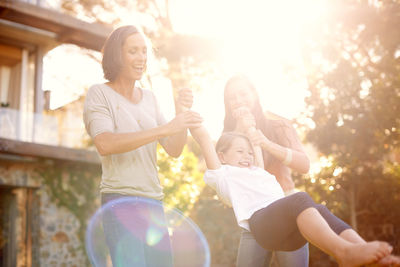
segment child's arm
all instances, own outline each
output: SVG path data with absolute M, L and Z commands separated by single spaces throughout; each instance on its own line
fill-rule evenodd
M 204 157 L 206 162 L 207 167 L 209 170 L 213 170 L 221 168 L 221 164 L 210 136 L 209 135 L 205 127 L 201 126 L 202 127 L 190 129 L 191 134 L 196 141 L 200 146 Z
M 256 123 L 255 119 L 253 115 L 248 108 L 244 107 L 240 107 L 233 111 L 233 116 L 237 121 L 237 123 L 236 130 L 243 133 L 251 140 L 253 140 L 249 137 L 252 135 L 257 131 L 256 127 Z M 264 169 L 264 162 L 263 157 L 262 148 L 259 144 L 255 145 L 257 144 L 252 143 L 254 154 L 255 166 Z
M 253 143 L 252 144 L 254 152 L 254 154 L 255 166 L 256 166 L 263 169 L 265 168 L 264 163 L 262 149 L 263 148 L 259 145 L 257 145 Z M 256 132 L 257 131 L 255 127 L 251 127 L 247 132 L 247 136 L 248 136 L 254 132 Z M 250 137 L 249 139 L 251 140 Z

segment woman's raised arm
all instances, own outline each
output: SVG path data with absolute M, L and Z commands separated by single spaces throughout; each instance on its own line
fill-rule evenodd
M 161 143 L 163 147 L 167 154 L 173 157 L 179 157 L 181 154 L 185 144 L 187 140 L 187 128 L 173 135 L 168 136 L 165 141 Z M 193 97 L 192 90 L 188 88 L 179 89 L 175 104 L 176 115 L 183 113 L 191 108 L 193 103 Z M 199 127 L 202 120 L 198 115 L 198 117 Z M 195 127 L 194 125 L 190 127 Z

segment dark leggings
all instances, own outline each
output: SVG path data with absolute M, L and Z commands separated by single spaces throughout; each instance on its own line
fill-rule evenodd
M 259 210 L 253 214 L 249 220 L 250 229 L 258 243 L 264 248 L 270 250 L 290 251 L 298 249 L 306 244 L 307 240 L 303 237 L 298 228 L 296 220 L 298 215 L 307 208 L 316 208 L 324 219 L 325 219 L 332 230 L 339 235 L 343 231 L 347 229 L 351 229 L 351 227 L 331 213 L 324 205 L 316 204 L 308 194 L 304 192 L 299 192 L 276 201 L 264 208 Z

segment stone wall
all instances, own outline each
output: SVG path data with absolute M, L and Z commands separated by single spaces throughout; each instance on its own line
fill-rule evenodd
M 78 237 L 78 233 L 80 224 L 76 217 L 70 211 L 63 207 L 57 207 L 57 205 L 51 202 L 49 195 L 46 191 L 49 190 L 44 186 L 40 191 L 40 254 L 41 266 L 77 267 L 86 266 L 86 256 L 82 249 L 82 245 Z
M 25 255 L 24 249 L 30 246 L 25 244 L 25 235 L 28 234 L 32 237 L 32 257 L 31 262 L 32 266 L 86 266 L 88 262 L 85 252 L 84 247 L 79 237 L 80 220 L 68 208 L 58 205 L 51 196 L 51 189 L 37 171 L 38 167 L 43 169 L 43 163 L 34 159 L 21 159 L 18 161 L 12 159 L 10 160 L 0 160 L 0 186 L 3 188 L 9 188 L 18 200 L 18 210 L 16 219 L 17 253 L 17 266 L 26 266 L 29 260 L 19 255 Z M 32 211 L 26 211 L 26 205 L 24 205 L 24 200 L 28 199 L 27 192 L 31 192 L 37 201 Z M 32 227 L 32 233 L 25 233 L 26 225 L 28 222 Z M 58 168 L 56 164 L 49 164 L 44 168 Z M 25 215 L 34 212 L 32 217 Z M 67 178 L 68 175 L 61 174 Z

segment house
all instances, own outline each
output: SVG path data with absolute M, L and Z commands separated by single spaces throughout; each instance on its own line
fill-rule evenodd
M 42 72 L 43 58 L 47 51 L 61 44 L 70 43 L 81 47 L 99 51 L 112 28 L 103 25 L 87 23 L 45 7 L 38 1 L 0 1 L 0 266 L 86 266 L 88 262 L 83 244 L 86 222 L 98 203 L 95 204 L 97 188 L 100 176 L 100 162 L 96 152 L 87 150 L 61 146 L 58 140 L 59 133 L 57 117 L 48 115 L 45 111 L 45 94 L 42 89 Z

